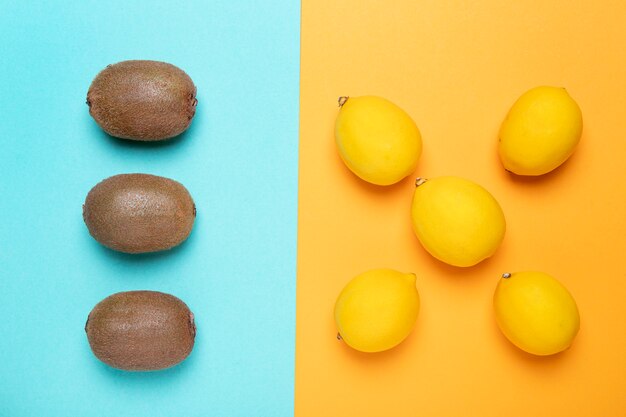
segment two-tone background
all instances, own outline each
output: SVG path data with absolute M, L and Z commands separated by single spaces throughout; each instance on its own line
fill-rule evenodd
M 378 416 L 623 416 L 626 412 L 626 186 L 624 181 L 626 149 L 626 3 L 615 0 L 584 4 L 560 1 L 346 1 L 314 0 L 146 2 L 4 1 L 0 10 L 0 417 L 60 416 Z M 410 112 L 423 134 L 424 151 L 415 176 L 459 175 L 481 183 L 499 200 L 507 217 L 507 236 L 496 256 L 469 270 L 449 267 L 429 257 L 412 234 L 409 214 L 413 179 L 382 189 L 361 182 L 343 166 L 333 146 L 333 126 L 339 95 L 381 94 Z M 170 253 L 129 257 L 104 249 L 89 236 L 81 217 L 83 199 L 91 187 L 109 175 L 143 171 L 183 182 L 194 198 L 199 212 L 191 239 Z M 84 101 L 91 79 L 107 64 L 127 59 L 153 59 L 171 62 L 188 72 L 198 88 L 198 110 L 191 127 L 182 137 L 163 144 L 136 144 L 107 137 L 92 120 Z M 110 369 L 92 356 L 83 329 L 87 314 L 98 301 L 116 291 L 153 288 L 181 297 L 195 313 L 199 332 L 193 354 L 180 365 L 160 373 L 129 373 Z M 565 86 L 580 105 L 584 119 L 584 134 L 575 155 L 557 171 L 537 180 L 514 178 L 502 170 L 496 154 L 497 130 L 508 108 L 524 90 L 542 84 Z M 340 289 L 356 274 L 379 266 L 417 273 L 422 308 L 414 333 L 397 349 L 377 355 L 359 354 L 336 340 L 331 308 Z M 501 272 L 540 269 L 560 279 L 576 298 L 581 314 L 581 330 L 572 348 L 554 357 L 536 358 L 514 349 L 497 330 L 491 311 L 491 296 Z

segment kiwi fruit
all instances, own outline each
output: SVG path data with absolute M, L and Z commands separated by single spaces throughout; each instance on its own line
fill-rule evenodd
M 86 100 L 91 115 L 102 129 L 110 135 L 115 137 L 140 141 L 157 141 L 172 138 L 184 132 L 190 125 L 195 113 L 197 103 L 195 86 L 191 78 L 180 68 L 165 62 L 145 60 L 130 60 L 109 65 L 96 76 L 88 91 Z
M 114 368 L 131 371 L 149 371 L 169 368 L 183 361 L 193 350 L 196 331 L 193 314 L 183 301 L 172 295 L 155 291 L 127 291 L 111 295 L 99 302 L 88 315 L 85 329 L 92 352 L 101 361 Z
M 153 175 L 136 173 L 115 175 L 100 182 L 89 191 L 83 206 L 83 219 L 91 235 L 104 246 L 114 250 L 132 254 L 154 252 L 170 249 L 185 241 L 191 232 L 196 214 L 196 209 L 192 197 L 183 185 L 171 179 Z

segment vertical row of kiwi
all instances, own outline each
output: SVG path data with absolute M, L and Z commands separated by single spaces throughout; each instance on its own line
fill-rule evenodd
M 168 250 L 181 244 L 190 235 L 196 216 L 196 207 L 188 190 L 177 181 L 163 177 L 139 173 L 116 175 L 103 180 L 90 190 L 83 206 L 83 219 L 92 237 L 107 248 L 129 254 L 149 253 Z M 146 142 L 167 140 L 178 136 L 188 129 L 195 114 L 197 102 L 195 85 L 189 76 L 180 68 L 165 62 L 142 60 L 131 60 L 109 65 L 96 76 L 88 91 L 86 100 L 91 116 L 107 134 L 120 139 Z M 111 367 L 131 371 L 149 371 L 169 368 L 183 361 L 193 349 L 196 331 L 193 313 L 183 301 L 172 295 L 155 291 L 127 291 L 110 295 L 96 305 L 88 315 L 85 329 L 90 347 L 96 357 Z

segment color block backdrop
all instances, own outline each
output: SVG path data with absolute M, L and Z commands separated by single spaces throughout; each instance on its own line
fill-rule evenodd
M 518 2 L 320 0 L 251 2 L 218 0 L 209 2 L 3 1 L 0 7 L 0 295 L 0 417 L 133 415 L 138 416 L 483 416 L 623 416 L 626 412 L 626 274 L 622 260 L 626 247 L 626 197 L 623 159 L 626 154 L 626 54 L 625 4 L 616 0 L 584 5 L 554 0 Z M 509 225 L 504 243 L 494 258 L 468 270 L 447 267 L 427 255 L 411 232 L 409 215 L 413 178 L 384 189 L 362 183 L 342 165 L 333 145 L 333 124 L 339 95 L 383 95 L 409 111 L 422 131 L 425 149 L 414 176 L 460 175 L 481 183 L 501 202 Z M 121 172 L 145 172 L 171 177 L 187 185 L 199 209 L 191 238 L 172 253 L 127 257 L 103 248 L 89 236 L 81 218 L 81 206 L 89 189 L 102 179 Z M 169 61 L 186 70 L 198 86 L 198 110 L 191 129 L 180 138 L 163 144 L 136 144 L 107 137 L 93 122 L 83 101 L 92 78 L 109 63 L 137 58 Z M 113 370 L 92 357 L 83 329 L 87 314 L 98 301 L 115 291 L 151 289 L 173 293 L 187 302 L 197 318 L 198 336 L 193 354 L 182 364 L 164 372 L 130 373 Z M 496 154 L 497 129 L 508 108 L 523 91 L 538 84 L 564 85 L 581 106 L 586 127 L 575 155 L 555 173 L 533 181 L 512 177 L 502 170 Z M 491 315 L 491 296 L 502 271 L 541 269 L 559 278 L 576 297 L 582 316 L 581 331 L 571 350 L 551 358 L 535 358 L 515 349 L 500 334 Z M 397 349 L 377 355 L 358 354 L 337 340 L 331 312 L 338 292 L 354 275 L 377 266 L 416 272 L 423 306 L 414 333 Z
M 626 186 L 624 181 L 626 148 L 626 4 L 622 1 L 581 2 L 549 1 L 444 1 L 304 0 L 302 6 L 301 122 L 296 375 L 296 416 L 395 416 L 484 416 L 598 416 L 617 417 L 626 415 L 626 267 Z M 409 216 L 415 176 L 435 177 L 455 174 L 481 183 L 499 200 L 507 217 L 507 233 L 503 244 L 493 258 L 471 269 L 450 268 L 427 255 L 413 234 Z M 355 96 L 376 94 L 394 101 L 412 115 L 422 132 L 424 150 L 414 177 L 386 189 L 363 184 L 342 164 L 334 147 L 333 129 L 338 96 Z M 498 129 L 507 111 L 519 95 L 530 88 L 542 84 L 564 86 L 579 103 L 584 117 L 584 134 L 575 155 L 555 173 L 533 180 L 512 177 L 502 169 L 496 151 Z M 517 350 L 498 332 L 490 301 L 501 273 L 529 269 L 544 270 L 561 280 L 576 298 L 581 314 L 581 330 L 571 350 L 554 357 L 536 358 Z M 422 306 L 413 334 L 396 349 L 377 355 L 359 354 L 337 340 L 332 313 L 335 299 L 345 284 L 358 273 L 383 266 L 417 274 Z
M 64 416 L 293 416 L 299 60 L 299 3 L 276 0 L 258 3 L 234 0 L 170 2 L 122 1 L 2 1 L 0 7 L 0 310 L 0 417 Z M 198 216 L 190 239 L 173 252 L 147 256 L 125 256 L 103 248 L 90 237 L 82 220 L 82 203 L 91 186 L 111 175 L 129 172 L 145 172 L 169 177 L 184 183 L 196 201 Z M 184 69 L 196 83 L 199 103 L 191 129 L 180 138 L 160 145 L 138 144 L 107 137 L 89 116 L 84 97 L 93 78 L 105 65 L 127 59 L 166 60 Z M 110 293 L 135 289 L 151 289 L 172 293 L 185 301 L 195 314 L 198 330 L 196 345 L 190 357 L 179 366 L 162 372 L 130 373 L 113 370 L 92 357 L 83 328 L 90 309 Z

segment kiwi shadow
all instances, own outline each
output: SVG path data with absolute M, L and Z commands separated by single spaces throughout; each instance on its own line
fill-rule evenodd
M 193 229 L 187 239 L 178 245 L 170 249 L 156 252 L 141 253 L 135 254 L 116 251 L 103 245 L 98 242 L 87 232 L 85 232 L 85 239 L 88 239 L 94 250 L 106 258 L 116 263 L 139 264 L 149 262 L 157 262 L 176 256 L 183 251 L 188 250 L 190 246 L 193 246 L 196 239 L 194 231 Z
M 195 347 L 187 358 L 178 364 L 166 369 L 150 371 L 127 371 L 114 368 L 98 360 L 92 355 L 92 361 L 97 361 L 98 373 L 105 378 L 110 378 L 116 385 L 121 384 L 128 386 L 134 385 L 143 387 L 147 384 L 156 384 L 160 385 L 167 384 L 173 384 L 183 379 L 189 374 L 189 370 L 194 368 L 195 356 L 194 352 L 196 349 Z
M 194 233 L 192 233 L 184 242 L 170 249 L 156 252 L 143 253 L 133 254 L 116 251 L 98 243 L 98 245 L 106 256 L 114 260 L 126 262 L 138 263 L 147 262 L 153 262 L 174 256 L 184 250 L 188 246 L 189 246 L 194 239 L 193 237 Z
M 140 149 L 144 150 L 149 149 L 153 150 L 160 149 L 166 149 L 172 147 L 180 147 L 182 143 L 186 144 L 192 141 L 192 138 L 196 135 L 196 131 L 201 123 L 201 119 L 198 115 L 197 111 L 189 127 L 182 133 L 172 138 L 163 140 L 153 141 L 141 141 L 118 138 L 108 134 L 102 129 L 88 113 L 85 117 L 87 123 L 89 123 L 91 134 L 114 148 L 129 150 Z

